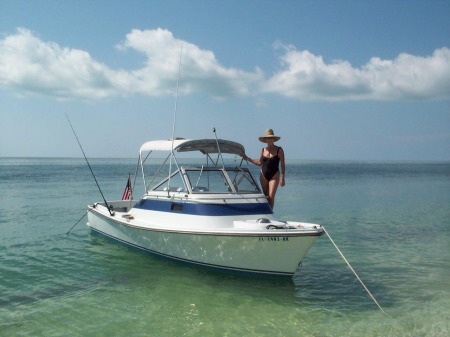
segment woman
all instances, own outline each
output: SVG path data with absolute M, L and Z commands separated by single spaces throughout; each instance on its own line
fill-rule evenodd
M 270 206 L 273 210 L 276 192 L 279 184 L 282 188 L 285 184 L 285 161 L 284 152 L 282 148 L 273 144 L 281 138 L 274 135 L 273 129 L 267 129 L 264 136 L 258 138 L 260 141 L 266 143 L 266 147 L 262 149 L 259 160 L 254 160 L 244 155 L 244 159 L 256 165 L 261 166 L 260 175 L 260 180 L 261 186 Z M 281 173 L 280 170 L 280 163 L 281 165 Z

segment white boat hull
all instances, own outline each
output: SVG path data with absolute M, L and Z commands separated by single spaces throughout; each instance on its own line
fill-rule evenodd
M 156 226 L 142 225 L 135 221 L 123 217 L 124 213 L 116 212 L 114 216 L 110 215 L 105 207 L 99 205 L 91 208 L 88 214 L 88 224 L 92 230 L 115 240 L 157 255 L 181 261 L 213 268 L 242 272 L 263 274 L 284 275 L 289 276 L 294 274 L 298 266 L 307 252 L 319 236 L 323 234 L 319 225 L 312 225 L 309 231 L 307 225 L 304 230 L 267 230 L 265 225 L 259 226 L 242 226 L 243 221 L 236 221 L 240 225 L 235 228 L 208 230 L 183 230 L 172 228 L 160 228 Z

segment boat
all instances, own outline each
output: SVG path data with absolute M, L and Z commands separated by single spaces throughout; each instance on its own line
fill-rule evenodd
M 97 202 L 88 206 L 88 225 L 92 231 L 125 244 L 156 255 L 178 261 L 219 270 L 254 274 L 292 276 L 311 247 L 324 230 L 321 225 L 302 222 L 277 220 L 260 187 L 243 157 L 246 151 L 240 143 L 216 138 L 209 139 L 186 139 L 180 138 L 146 142 L 140 148 L 137 168 L 144 190 L 141 198 L 137 199 Z

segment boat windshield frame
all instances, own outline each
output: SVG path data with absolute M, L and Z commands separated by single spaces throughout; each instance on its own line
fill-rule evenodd
M 181 171 L 185 181 L 189 193 L 194 194 L 198 193 L 203 194 L 260 194 L 261 191 L 253 176 L 248 168 L 234 167 L 181 167 Z
M 146 194 L 156 192 L 174 192 L 194 194 L 200 193 L 207 194 L 262 194 L 261 189 L 249 169 L 248 164 L 243 159 L 246 149 L 240 144 L 229 140 L 205 139 L 194 140 L 184 139 L 153 141 L 145 143 L 141 146 L 139 153 L 139 161 Z M 145 163 L 153 152 L 158 153 L 165 152 L 167 156 L 159 166 L 148 184 L 146 182 Z M 199 152 L 203 155 L 196 159 L 188 157 L 196 163 L 185 164 L 186 158 L 177 158 L 176 153 Z M 234 156 L 234 166 L 225 166 L 223 154 Z M 212 159 L 212 154 L 217 155 L 216 159 Z M 235 158 L 239 158 L 239 164 Z M 203 165 L 197 163 L 203 161 Z M 246 163 L 246 167 L 241 166 Z

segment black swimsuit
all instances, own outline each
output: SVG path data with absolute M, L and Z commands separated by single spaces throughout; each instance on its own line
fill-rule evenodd
M 278 155 L 278 154 L 280 147 L 278 147 L 276 155 L 272 157 L 267 157 L 263 156 L 261 164 L 261 172 L 266 180 L 269 181 L 279 172 L 279 167 L 280 159 Z

